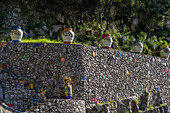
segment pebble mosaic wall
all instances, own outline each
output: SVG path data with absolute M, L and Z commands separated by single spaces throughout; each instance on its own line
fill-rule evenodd
M 49 100 L 45 101 L 45 103 L 40 103 L 36 106 L 31 107 L 30 111 L 29 109 L 30 113 L 38 113 L 36 112 L 45 113 L 86 113 L 85 108 L 85 101 L 81 100 L 73 100 L 57 99 L 47 99 Z
M 82 54 L 83 58 L 83 62 L 82 64 L 84 68 L 85 66 L 85 74 L 83 75 L 85 78 L 84 82 L 85 86 L 84 91 L 84 100 L 86 100 L 87 106 L 91 104 L 100 103 L 113 100 L 118 100 L 124 97 L 127 97 L 136 95 L 136 96 L 140 95 L 146 90 L 150 92 L 154 90 L 159 90 L 163 99 L 164 102 L 169 104 L 170 105 L 169 101 L 170 99 L 170 89 L 169 85 L 170 81 L 169 82 L 170 72 L 170 60 L 158 57 L 149 56 L 145 55 L 141 55 L 127 52 L 110 50 L 100 48 L 84 46 Z M 95 53 L 95 56 L 92 54 Z
M 46 90 L 45 95 L 48 99 L 64 99 L 63 91 L 63 87 L 64 83 L 63 81 L 64 77 L 71 77 L 72 81 L 73 93 L 72 99 L 83 99 L 81 95 L 84 89 L 83 85 L 81 81 L 81 76 L 84 69 L 81 64 L 82 60 L 79 58 L 82 58 L 81 53 L 80 55 L 82 46 L 78 45 L 60 44 L 42 44 L 12 43 L 0 43 L 1 52 L 0 57 L 0 66 L 2 66 L 0 77 L 2 77 L 1 82 L 4 87 L 4 93 L 5 103 L 11 103 L 15 105 L 14 108 L 24 111 L 24 110 L 29 108 L 29 106 L 33 106 L 42 101 L 43 98 L 41 94 L 41 90 Z M 2 64 L 6 64 L 6 67 L 3 68 Z M 33 85 L 32 88 L 30 87 L 31 83 Z M 24 80 L 24 83 L 21 82 Z
M 43 97 L 41 94 L 41 90 L 46 90 L 45 95 L 46 99 L 63 99 L 64 97 L 62 92 L 63 88 L 63 77 L 71 77 L 72 81 L 73 93 L 72 99 L 81 100 L 85 100 L 86 107 L 90 108 L 95 104 L 107 101 L 120 99 L 124 97 L 139 95 L 145 90 L 150 91 L 154 89 L 159 89 L 164 102 L 169 104 L 170 90 L 169 91 L 170 60 L 162 58 L 142 55 L 126 52 L 112 50 L 102 49 L 104 48 L 89 47 L 80 45 L 68 44 L 52 44 L 18 43 L 0 43 L 1 52 L 0 55 L 0 60 L 1 74 L 0 74 L 2 86 L 4 87 L 4 100 L 6 103 L 10 103 L 14 104 L 14 108 L 18 109 L 23 110 L 29 109 L 30 106 L 35 106 L 39 103 L 43 101 Z

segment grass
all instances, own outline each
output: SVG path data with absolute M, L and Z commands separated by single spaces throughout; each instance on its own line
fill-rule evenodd
M 64 43 L 61 39 L 60 41 L 47 39 L 46 38 L 34 39 L 30 38 L 32 39 L 23 39 L 22 38 L 21 43 Z M 75 39 L 73 42 L 73 44 L 82 45 L 81 43 L 76 41 Z M 7 42 L 3 40 L 2 40 L 1 42 Z
M 21 43 L 64 43 L 61 41 L 54 40 L 44 39 L 29 39 L 31 40 L 27 39 L 23 39 L 22 38 Z
M 112 101 L 108 101 L 103 103 L 98 103 L 96 104 L 102 106 L 106 104 L 110 104 L 114 102 L 117 102 L 113 100 Z
M 111 104 L 113 102 L 117 102 L 113 100 L 112 101 L 108 101 L 101 103 L 97 103 L 97 106 L 102 106 L 107 104 Z M 146 108 L 146 109 L 142 111 L 143 110 L 139 110 L 138 113 L 142 113 L 151 109 L 154 109 L 155 107 L 159 107 L 159 106 L 151 106 L 150 104 L 149 108 Z M 139 96 L 136 100 L 136 104 L 139 104 L 140 103 L 140 99 Z M 96 113 L 97 113 L 101 112 L 94 107 L 93 108 L 95 111 L 96 109 Z M 121 105 L 122 103 L 123 105 L 122 99 L 119 101 Z M 164 104 L 160 104 L 160 105 L 161 106 L 165 105 Z M 127 113 L 129 113 L 128 109 L 126 112 Z M 148 93 L 148 91 L 145 92 Z

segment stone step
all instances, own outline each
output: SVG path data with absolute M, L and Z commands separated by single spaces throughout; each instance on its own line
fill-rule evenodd
M 26 110 L 28 111 L 35 112 L 33 113 L 39 112 L 43 113 L 52 112 L 67 112 L 69 111 L 71 113 L 83 113 L 87 112 L 85 110 L 85 101 L 79 100 L 74 100 L 58 99 L 47 99 L 47 101 L 40 103 L 39 103 L 35 106 L 31 106 L 30 109 Z M 56 101 L 60 103 L 61 104 L 57 104 Z M 70 101 L 69 103 L 68 105 L 68 101 Z M 50 106 L 49 104 L 50 102 Z

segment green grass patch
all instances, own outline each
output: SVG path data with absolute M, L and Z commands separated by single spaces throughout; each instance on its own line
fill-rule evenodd
M 22 38 L 21 43 L 64 43 L 61 41 L 53 40 L 47 39 L 23 39 Z
M 22 39 L 20 43 L 65 43 L 61 40 L 59 41 L 55 40 L 51 40 L 46 38 L 41 38 L 39 39 Z M 73 43 L 73 44 L 82 45 L 81 43 L 74 40 Z M 8 42 L 4 40 L 3 40 L 0 42 Z M 86 45 L 88 45 L 87 43 Z
M 110 104 L 116 101 L 113 100 L 111 101 L 107 101 L 103 103 L 98 103 L 96 104 L 102 106 L 106 104 Z

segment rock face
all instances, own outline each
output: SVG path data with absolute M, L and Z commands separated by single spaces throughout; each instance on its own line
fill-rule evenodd
M 0 10 L 1 17 L 0 19 L 1 23 L 0 27 L 6 29 L 10 29 L 15 26 L 21 26 L 22 29 L 26 30 L 26 32 L 31 34 L 31 36 L 34 36 L 35 33 L 37 36 L 42 35 L 46 36 L 46 35 L 50 36 L 54 33 L 60 32 L 63 28 L 67 27 L 66 25 L 65 18 L 61 14 L 59 10 L 58 14 L 55 9 L 55 12 L 53 8 L 53 10 L 46 9 L 45 13 L 41 12 L 38 11 L 34 3 L 28 0 L 24 1 L 17 2 L 14 0 L 12 1 L 4 1 L 0 2 L 1 9 Z M 44 2 L 40 3 L 42 5 L 43 3 Z
M 10 103 L 14 104 L 14 108 L 23 111 L 31 106 L 37 105 L 38 103 L 43 102 L 43 98 L 40 92 L 41 89 L 46 89 L 45 97 L 48 99 L 63 99 L 63 78 L 67 76 L 67 77 L 71 77 L 72 81 L 73 92 L 72 99 L 79 100 L 85 100 L 86 107 L 91 108 L 94 104 L 112 100 L 116 100 L 120 99 L 134 95 L 141 95 L 146 89 L 151 92 L 154 88 L 153 86 L 161 89 L 161 97 L 163 97 L 162 102 L 169 104 L 169 90 L 168 77 L 170 70 L 170 61 L 167 59 L 125 52 L 119 51 L 110 50 L 94 47 L 90 47 L 78 45 L 71 44 L 51 44 L 15 43 L 6 43 L 6 46 L 2 46 L 2 43 L 0 43 L 1 52 L 0 57 L 0 65 L 5 64 L 8 66 L 6 68 L 2 68 L 1 73 L 3 73 L 2 79 L 0 80 L 4 88 L 4 99 L 5 103 Z M 19 82 L 20 77 L 25 79 L 24 84 Z M 33 89 L 30 89 L 31 82 L 33 85 Z M 142 104 L 146 104 L 145 100 Z M 165 69 L 167 70 L 165 73 Z
M 8 28 L 12 28 L 14 26 L 23 26 L 21 27 L 25 29 L 28 25 L 27 24 L 28 20 L 26 20 L 26 19 L 22 17 L 21 12 L 21 8 L 18 6 L 16 6 L 15 2 L 11 1 L 8 5 L 10 5 L 10 7 L 8 7 L 5 5 L 1 3 L 0 4 L 2 5 L 2 9 L 1 9 L 4 14 L 5 12 L 4 19 L 5 20 L 1 20 L 2 22 L 2 26 L 0 27 Z

